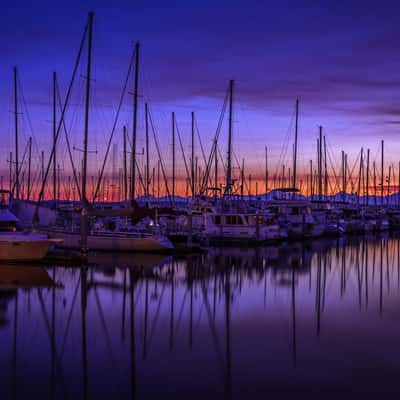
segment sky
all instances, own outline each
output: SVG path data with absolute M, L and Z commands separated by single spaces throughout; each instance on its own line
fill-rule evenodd
M 18 66 L 20 102 L 20 151 L 22 155 L 29 136 L 33 136 L 35 169 L 40 167 L 39 156 L 43 150 L 47 161 L 51 142 L 52 71 L 57 72 L 62 98 L 64 98 L 89 10 L 94 10 L 93 65 L 89 142 L 91 174 L 97 171 L 104 155 L 105 145 L 110 134 L 131 55 L 135 41 L 141 42 L 138 147 L 144 147 L 144 102 L 149 103 L 163 158 L 168 170 L 171 157 L 171 112 L 175 111 L 185 153 L 190 151 L 190 114 L 193 110 L 206 154 L 211 146 L 229 79 L 235 79 L 233 143 L 236 159 L 245 159 L 246 171 L 256 176 L 263 176 L 265 146 L 268 146 L 270 169 L 291 163 L 294 106 L 296 99 L 300 99 L 299 146 L 299 172 L 308 170 L 308 159 L 316 159 L 316 141 L 319 125 L 323 126 L 333 163 L 339 162 L 341 149 L 349 154 L 350 163 L 355 162 L 361 147 L 371 148 L 371 160 L 379 160 L 380 140 L 385 140 L 386 165 L 398 163 L 400 123 L 400 28 L 398 22 L 398 5 L 394 2 L 326 1 L 322 4 L 312 1 L 169 1 L 69 1 L 62 4 L 46 1 L 34 2 L 17 0 L 2 6 L 0 18 L 0 131 L 2 135 L 0 169 L 5 178 L 8 174 L 7 153 L 14 151 L 13 98 L 13 65 Z M 72 146 L 83 148 L 83 101 L 85 78 L 85 61 L 83 59 L 66 119 Z M 129 133 L 132 125 L 132 84 L 131 79 L 116 132 L 114 152 L 118 169 L 122 158 L 122 125 L 127 125 Z M 60 139 L 59 162 L 63 169 L 69 169 L 65 140 Z M 221 157 L 225 157 L 227 145 L 227 123 L 225 117 L 220 140 Z M 151 143 L 151 165 L 155 165 L 158 158 L 152 138 Z M 179 173 L 185 173 L 179 148 Z M 81 153 L 74 150 L 74 159 L 79 166 Z M 197 142 L 197 156 L 203 159 Z M 139 164 L 143 167 L 144 157 L 139 156 Z

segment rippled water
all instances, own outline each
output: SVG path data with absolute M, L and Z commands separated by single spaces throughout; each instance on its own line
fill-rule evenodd
M 0 266 L 0 382 L 1 398 L 79 399 L 172 398 L 176 399 L 265 398 L 356 398 L 400 393 L 397 378 L 400 371 L 400 243 L 398 238 L 324 240 L 257 249 L 215 248 L 204 254 L 181 258 L 97 254 L 91 261 L 94 265 L 88 268 L 24 266 Z

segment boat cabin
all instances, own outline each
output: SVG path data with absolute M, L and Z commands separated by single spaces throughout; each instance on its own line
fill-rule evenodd
M 212 216 L 214 225 L 255 225 L 263 223 L 263 216 L 255 214 L 216 214 Z

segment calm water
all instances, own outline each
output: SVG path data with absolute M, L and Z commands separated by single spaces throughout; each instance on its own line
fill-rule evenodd
M 0 390 L 2 399 L 79 399 L 172 398 L 176 399 L 267 398 L 344 398 L 371 397 L 389 393 L 400 394 L 398 377 L 400 370 L 400 242 L 397 238 L 353 239 L 347 240 L 326 240 L 259 249 L 212 249 L 206 254 L 179 259 L 157 256 L 113 256 L 99 253 L 92 261 L 94 265 L 87 269 L 64 267 L 0 266 Z

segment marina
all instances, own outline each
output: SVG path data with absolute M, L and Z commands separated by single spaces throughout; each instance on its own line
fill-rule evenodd
M 139 116 L 140 42 L 135 44 L 112 129 L 108 138 L 105 152 L 97 178 L 88 179 L 90 132 L 92 49 L 94 12 L 89 12 L 65 101 L 61 100 L 56 77 L 53 73 L 53 96 L 52 145 L 46 167 L 42 151 L 40 180 L 36 181 L 36 194 L 33 193 L 32 170 L 32 136 L 27 142 L 23 161 L 19 162 L 19 82 L 17 66 L 13 68 L 14 86 L 14 130 L 15 158 L 10 154 L 9 190 L 2 188 L 3 225 L 5 231 L 15 231 L 17 226 L 10 228 L 6 223 L 18 226 L 25 234 L 1 235 L 1 259 L 11 261 L 37 261 L 57 247 L 81 252 L 82 259 L 86 258 L 89 251 L 168 252 L 178 248 L 190 252 L 192 248 L 204 249 L 211 245 L 229 245 L 246 244 L 252 246 L 270 244 L 281 241 L 377 232 L 394 231 L 400 228 L 400 185 L 396 185 L 396 172 L 400 182 L 400 171 L 392 163 L 385 169 L 384 140 L 380 144 L 380 177 L 374 160 L 370 166 L 370 149 L 361 149 L 352 167 L 349 162 L 349 155 L 341 150 L 341 165 L 333 164 L 323 127 L 319 126 L 316 146 L 317 168 L 313 170 L 313 160 L 310 160 L 310 174 L 300 175 L 299 149 L 300 100 L 295 101 L 294 112 L 282 150 L 286 153 L 286 160 L 281 156 L 271 181 L 268 163 L 268 147 L 265 147 L 264 193 L 259 193 L 257 180 L 253 193 L 251 173 L 246 179 L 244 158 L 240 166 L 233 144 L 234 131 L 235 81 L 230 79 L 216 131 L 207 156 L 196 122 L 195 113 L 191 111 L 190 154 L 185 153 L 174 112 L 172 115 L 172 165 L 166 166 L 148 103 L 144 103 L 144 123 L 145 147 L 141 153 L 137 150 Z M 79 66 L 85 66 L 87 75 L 84 89 L 83 148 L 72 148 L 82 154 L 79 169 L 72 154 L 69 135 L 65 121 Z M 128 82 L 133 85 L 132 131 L 129 139 L 125 125 L 122 130 L 123 150 L 118 176 L 114 138 Z M 61 177 L 56 160 L 61 135 L 65 136 L 72 175 Z M 179 143 L 186 176 L 176 169 L 176 135 Z M 220 152 L 223 121 L 226 121 L 227 151 L 225 159 Z M 176 196 L 177 177 L 186 184 L 186 196 Z M 151 161 L 157 165 L 157 196 L 155 196 L 155 168 L 150 175 Z M 112 144 L 114 151 L 111 175 L 107 169 Z M 157 153 L 150 154 L 150 133 Z M 201 166 L 196 145 L 200 147 L 203 161 Z M 143 156 L 145 162 L 141 169 L 137 159 Z M 51 176 L 50 190 L 52 197 L 46 194 Z M 111 201 L 106 199 L 112 185 Z M 22 251 L 12 252 L 18 245 Z
M 138 4 L 94 1 L 89 5 L 72 0 L 66 5 L 47 4 L 34 7 L 23 0 L 4 6 L 0 15 L 0 146 L 3 156 L 0 160 L 0 387 L 1 399 L 99 400 L 106 399 L 310 399 L 398 398 L 400 391 L 397 380 L 400 364 L 398 347 L 400 290 L 400 178 L 398 9 L 352 2 L 312 5 L 289 1 L 274 5 L 261 2 L 215 1 Z

